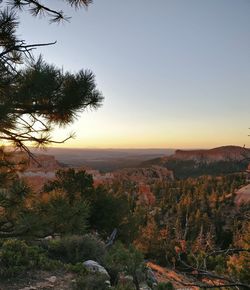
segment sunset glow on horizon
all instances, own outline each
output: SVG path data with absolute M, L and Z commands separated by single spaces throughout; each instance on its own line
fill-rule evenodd
M 70 23 L 55 25 L 48 24 L 46 19 L 33 18 L 23 13 L 19 35 L 26 35 L 31 42 L 42 42 L 57 41 L 56 46 L 40 48 L 46 61 L 73 72 L 83 69 L 91 69 L 96 76 L 97 87 L 105 97 L 102 107 L 94 112 L 83 112 L 74 124 L 62 130 L 56 128 L 53 135 L 54 140 L 63 140 L 68 133 L 75 132 L 77 137 L 62 144 L 56 144 L 52 147 L 94 148 L 211 148 L 226 145 L 236 145 L 250 147 L 249 129 L 250 125 L 249 113 L 250 105 L 250 1 L 212 0 L 208 1 L 192 0 L 188 1 L 176 0 L 158 0 L 157 5 L 148 0 L 129 1 L 107 0 L 97 0 L 86 10 L 74 11 L 67 6 L 63 7 L 68 15 L 72 16 Z

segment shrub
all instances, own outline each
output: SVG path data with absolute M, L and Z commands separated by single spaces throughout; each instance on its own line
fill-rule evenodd
M 95 274 L 82 275 L 77 278 L 76 283 L 75 289 L 78 290 L 103 290 L 108 289 L 106 282 L 107 281 L 107 277 L 104 275 L 99 274 L 95 273 Z
M 12 277 L 16 275 L 22 274 L 26 271 L 32 269 L 51 269 L 57 267 L 58 263 L 49 259 L 42 249 L 36 246 L 28 246 L 25 242 L 20 240 L 13 239 L 11 240 L 6 240 L 2 245 L 0 252 L 0 277 L 6 278 L 8 277 Z
M 89 207 L 88 203 L 84 200 L 79 198 L 70 202 L 64 192 L 50 192 L 50 196 L 48 201 L 38 201 L 35 208 L 33 218 L 36 222 L 33 226 L 41 236 L 45 236 L 51 233 L 56 233 L 62 235 L 67 235 L 71 234 L 80 235 L 86 233 L 87 221 L 89 214 Z
M 109 250 L 105 256 L 104 263 L 105 268 L 107 269 L 111 277 L 111 282 L 118 282 L 118 274 L 123 272 L 127 275 L 131 275 L 134 281 L 140 280 L 141 273 L 144 269 L 143 255 L 133 247 L 125 248 L 122 243 L 116 242 Z
M 72 272 L 77 273 L 79 275 L 86 275 L 84 274 L 88 273 L 88 271 L 84 265 L 82 264 L 84 263 L 80 263 L 80 262 L 73 265 L 71 264 L 66 264 L 64 265 L 66 270 Z
M 171 282 L 162 283 L 164 282 L 160 283 L 157 285 L 157 286 L 156 290 L 174 290 L 174 288 Z
M 105 251 L 105 246 L 103 242 L 95 236 L 91 235 L 86 235 L 82 236 L 76 236 L 64 237 L 60 239 L 50 240 L 52 241 L 46 241 L 44 245 L 48 251 L 48 254 L 50 258 L 59 260 L 65 263 L 70 263 L 74 264 L 79 262 L 83 262 L 87 260 L 91 260 L 100 261 L 104 255 Z
M 135 286 L 132 284 L 127 284 L 125 285 L 119 284 L 117 285 L 111 289 L 115 290 L 135 290 Z

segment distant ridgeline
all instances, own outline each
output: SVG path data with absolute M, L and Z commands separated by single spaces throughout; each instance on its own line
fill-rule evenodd
M 204 175 L 210 175 L 214 176 L 240 172 L 245 172 L 250 161 L 250 149 L 245 148 L 237 146 L 224 146 L 208 150 L 176 150 L 175 154 L 168 157 L 159 158 L 147 161 L 143 163 L 143 166 L 148 165 L 158 165 L 163 166 L 170 170 L 174 172 L 174 177 L 180 179 L 184 179 L 190 177 L 196 177 Z

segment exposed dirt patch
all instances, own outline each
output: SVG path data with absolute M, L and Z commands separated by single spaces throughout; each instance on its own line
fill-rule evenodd
M 47 290 L 51 289 L 58 290 L 73 290 L 74 280 L 76 276 L 71 273 L 61 271 L 51 272 L 39 271 L 34 272 L 28 272 L 25 276 L 9 279 L 4 281 L 0 281 L 0 290 Z
M 158 281 L 159 282 L 171 282 L 173 285 L 175 289 L 182 289 L 199 290 L 199 287 L 193 286 L 186 286 L 192 284 L 196 284 L 194 279 L 189 278 L 178 272 L 162 267 L 151 262 L 149 262 L 148 261 L 147 266 L 153 270 Z

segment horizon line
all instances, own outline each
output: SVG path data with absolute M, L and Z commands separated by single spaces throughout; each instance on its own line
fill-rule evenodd
M 224 145 L 209 147 L 181 147 L 183 146 L 177 147 L 134 147 L 136 148 L 132 147 L 56 147 L 50 146 L 43 148 L 39 148 L 31 146 L 29 146 L 29 148 L 38 150 L 45 151 L 49 149 L 58 149 L 81 150 L 179 150 L 206 150 L 218 148 L 223 147 L 229 147 L 231 146 L 244 148 L 248 148 L 241 145 L 237 145 L 227 144 L 229 145 Z

